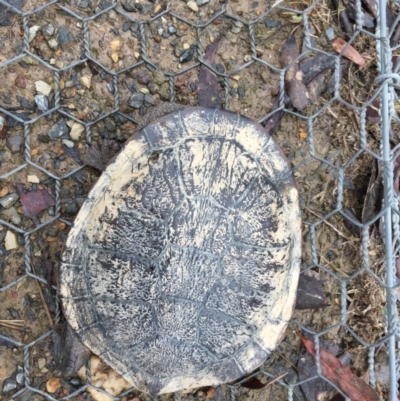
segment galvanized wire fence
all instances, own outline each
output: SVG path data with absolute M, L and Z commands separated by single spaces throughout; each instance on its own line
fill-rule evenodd
M 83 127 L 87 143 L 92 143 L 97 125 L 111 116 L 120 124 L 137 124 L 140 115 L 126 108 L 126 101 L 121 95 L 121 76 L 143 67 L 152 72 L 162 69 L 150 50 L 149 41 L 158 35 L 163 39 L 174 35 L 175 25 L 184 24 L 191 32 L 196 45 L 182 50 L 195 50 L 187 65 L 178 61 L 186 56 L 176 56 L 176 68 L 164 69 L 163 73 L 168 89 L 166 101 L 177 101 L 177 80 L 191 71 L 196 71 L 204 64 L 219 77 L 223 107 L 230 110 L 232 98 L 238 96 L 236 77 L 243 71 L 255 65 L 263 66 L 275 75 L 277 95 L 280 100 L 278 108 L 258 117 L 260 123 L 264 123 L 281 110 L 304 123 L 307 128 L 307 142 L 309 157 L 294 166 L 295 172 L 310 161 L 319 161 L 335 171 L 337 183 L 333 208 L 327 212 L 321 211 L 317 220 L 304 221 L 311 258 L 308 263 L 303 263 L 303 270 L 317 269 L 339 283 L 340 320 L 334 325 L 319 331 L 315 331 L 294 320 L 293 325 L 301 328 L 315 340 L 317 355 L 316 361 L 317 375 L 301 381 L 281 378 L 274 384 L 285 388 L 287 400 L 302 399 L 299 388 L 304 382 L 323 376 L 319 357 L 320 339 L 337 326 L 349 333 L 367 352 L 370 385 L 375 387 L 375 355 L 383 350 L 387 354 L 389 378 L 385 399 L 397 400 L 400 363 L 397 347 L 399 340 L 395 266 L 400 244 L 398 196 L 393 186 L 395 162 L 400 150 L 393 140 L 393 132 L 399 120 L 396 110 L 400 80 L 398 73 L 400 64 L 392 60 L 400 45 L 389 43 L 400 20 L 400 13 L 391 26 L 387 26 L 387 1 L 374 3 L 374 29 L 364 29 L 363 13 L 361 0 L 355 1 L 354 32 L 347 37 L 348 46 L 336 57 L 333 70 L 334 84 L 332 97 L 308 115 L 284 106 L 285 73 L 290 66 L 312 54 L 332 54 L 315 45 L 310 15 L 322 3 L 318 1 L 301 4 L 287 1 L 270 2 L 262 1 L 252 3 L 253 10 L 240 10 L 241 2 L 189 2 L 168 0 L 164 2 L 99 2 L 88 7 L 83 2 L 54 0 L 43 4 L 32 2 L 22 3 L 0 0 L 2 22 L 12 33 L 1 40 L 14 41 L 16 33 L 14 25 L 21 26 L 21 42 L 14 46 L 15 53 L 8 58 L 3 52 L 0 65 L 1 82 L 6 80 L 9 67 L 23 64 L 27 70 L 40 69 L 49 83 L 48 106 L 28 116 L 13 111 L 17 110 L 0 102 L 0 130 L 8 123 L 10 139 L 23 130 L 23 155 L 19 164 L 9 163 L 6 172 L 0 165 L 0 179 L 5 183 L 21 181 L 21 172 L 36 171 L 41 185 L 49 189 L 56 202 L 52 212 L 43 215 L 36 226 L 27 227 L 4 218 L 0 220 L 5 235 L 18 234 L 19 246 L 24 248 L 23 263 L 20 275 L 4 282 L 0 292 L 16 291 L 24 280 L 34 279 L 46 286 L 44 275 L 36 273 L 31 266 L 37 251 L 34 241 L 42 230 L 56 222 L 69 226 L 73 223 L 62 212 L 64 183 L 85 168 L 82 161 L 60 176 L 55 169 L 45 168 L 35 156 L 32 146 L 33 137 L 37 142 L 36 123 L 57 116 L 76 123 Z M 371 219 L 363 224 L 345 211 L 344 204 L 346 175 L 353 162 L 364 153 L 377 160 L 382 169 L 384 192 L 381 209 Z M 374 343 L 366 342 L 348 323 L 348 308 L 347 295 L 352 282 L 362 273 L 367 273 L 378 283 L 386 295 L 385 322 L 384 334 Z M 358 147 L 350 160 L 339 167 L 319 154 L 314 145 L 319 134 L 314 122 L 334 104 L 354 112 L 359 117 L 359 130 L 356 134 Z M 360 228 L 361 236 L 359 252 L 362 264 L 345 278 L 330 269 L 321 257 L 316 240 L 316 233 L 321 225 L 338 215 Z M 303 47 L 302 54 L 285 69 L 261 57 L 265 43 L 257 39 L 255 32 L 258 26 L 277 13 L 285 13 L 301 24 Z M 375 46 L 376 56 L 375 87 L 363 104 L 356 104 L 343 96 L 341 66 L 346 49 L 361 36 L 365 36 Z M 19 378 L 11 390 L 3 391 L 2 398 L 25 399 L 37 394 L 48 400 L 76 398 L 80 394 L 89 399 L 88 389 L 92 388 L 107 393 L 102 389 L 91 384 L 88 365 L 86 383 L 75 390 L 57 397 L 34 383 L 34 368 L 32 364 L 32 350 L 51 335 L 52 330 L 41 333 L 31 341 L 18 340 L 14 330 L 6 328 L 0 339 L 22 355 L 23 379 Z M 113 102 L 89 119 L 82 117 L 76 107 L 69 107 L 62 95 L 66 79 L 89 64 L 94 68 L 106 85 Z M 77 56 L 64 63 L 44 55 L 31 46 L 39 30 L 49 43 L 58 48 L 45 34 L 43 24 L 37 27 L 35 20 L 52 8 L 60 15 L 73 20 L 79 31 L 75 38 L 80 47 L 76 48 Z M 123 18 L 135 41 L 137 54 L 133 63 L 129 65 L 118 63 L 118 56 L 114 56 L 114 64 L 104 64 L 101 60 L 101 51 L 93 51 L 93 29 L 99 29 L 95 24 L 102 17 Z M 208 27 L 220 25 L 222 21 L 245 37 L 249 52 L 240 64 L 229 70 L 207 64 L 204 59 L 205 46 L 204 33 Z M 371 244 L 370 237 L 371 230 L 380 220 L 384 258 L 382 262 L 384 274 L 380 275 L 373 269 L 370 259 Z M 368 144 L 368 108 L 375 105 L 379 109 L 379 149 L 372 149 Z M 60 322 L 61 315 L 56 286 L 52 286 L 53 303 L 50 311 L 54 325 Z M 15 248 L 10 252 L 3 247 L 0 258 L 4 259 L 6 268 L 17 258 Z M 253 375 L 261 374 L 273 379 L 278 376 L 267 369 L 262 368 Z M 235 400 L 239 383 L 229 386 L 230 398 Z M 213 6 L 212 13 L 201 15 L 201 9 L 209 4 Z M 132 392 L 128 390 L 119 395 L 109 395 L 113 399 L 121 399 Z M 59 136 L 66 146 L 72 146 L 68 136 Z M 137 98 L 144 102 L 149 91 L 145 90 Z M 175 20 L 173 28 L 159 28 Z M 171 53 L 171 48 L 167 46 L 161 52 Z M 391 7 L 397 13 L 398 5 L 394 2 Z M 46 21 L 51 24 L 51 14 L 46 15 Z M 32 180 L 22 183 L 32 188 Z M 53 145 L 44 143 L 50 153 Z M 85 87 L 85 81 L 81 81 L 80 91 Z M 146 110 L 142 107 L 136 107 L 140 113 Z

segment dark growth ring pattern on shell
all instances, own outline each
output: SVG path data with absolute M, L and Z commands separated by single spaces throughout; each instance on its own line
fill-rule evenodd
M 242 116 L 226 111 L 201 108 L 190 108 L 166 116 L 145 127 L 132 139 L 99 179 L 82 207 L 68 238 L 61 266 L 61 294 L 65 314 L 69 323 L 88 347 L 139 389 L 154 394 L 158 394 L 232 381 L 256 369 L 279 343 L 293 310 L 300 264 L 300 217 L 298 195 L 291 170 L 279 147 L 261 126 Z

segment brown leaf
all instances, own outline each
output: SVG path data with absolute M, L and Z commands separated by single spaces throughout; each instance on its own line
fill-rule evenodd
M 349 368 L 344 365 L 331 353 L 324 348 L 320 348 L 319 356 L 320 358 L 320 363 L 322 374 L 333 383 L 340 388 L 342 392 L 346 394 L 352 401 L 379 401 L 380 399 L 375 390 L 352 372 Z M 309 353 L 315 358 L 316 354 L 314 342 L 303 336 L 299 333 L 302 343 Z
M 366 194 L 364 201 L 362 213 L 362 218 L 361 222 L 364 224 L 370 221 L 376 214 L 380 210 L 381 206 L 381 200 L 383 196 L 382 171 L 377 159 L 373 159 L 372 164 L 371 173 Z
M 297 62 L 287 69 L 285 76 L 285 85 L 292 104 L 296 109 L 301 110 L 305 108 L 309 102 L 308 90 L 302 81 L 302 73 Z M 283 45 L 281 56 L 281 63 L 283 67 L 285 67 L 292 63 L 299 55 L 298 48 L 294 34 Z
M 302 80 L 305 85 L 307 85 L 320 74 L 331 68 L 334 68 L 335 64 L 335 59 L 336 55 L 318 54 L 317 55 L 301 63 L 300 68 L 302 75 Z
M 365 65 L 365 61 L 364 59 L 356 49 L 350 45 L 349 45 L 344 52 L 343 55 L 355 63 L 361 66 L 361 67 Z M 334 48 L 337 53 L 342 53 L 343 49 L 349 44 L 343 39 L 338 37 L 332 43 L 333 48 Z
M 55 205 L 55 202 L 52 196 L 44 189 L 37 189 L 39 190 L 24 193 L 23 188 L 21 182 L 16 184 L 17 191 L 20 197 L 20 201 L 22 205 L 22 210 L 25 216 L 30 218 L 34 221 L 35 225 L 39 225 L 40 223 L 37 215 L 50 207 Z
M 323 308 L 329 306 L 330 304 L 324 295 L 322 288 L 323 284 L 323 280 L 317 272 L 308 270 L 300 275 L 299 283 L 297 291 L 297 295 L 296 304 L 295 308 L 299 310 L 304 309 L 312 309 Z
M 203 64 L 202 64 L 200 68 L 199 74 L 198 97 L 199 105 L 204 107 L 217 108 L 221 108 L 221 104 L 218 91 L 218 80 L 216 74 Z M 221 32 L 212 45 L 207 49 L 204 59 L 209 65 L 214 66 L 215 55 L 217 51 L 219 43 L 223 35 Z
M 82 157 L 82 161 L 87 165 L 91 166 L 100 171 L 103 171 L 111 160 L 119 151 L 119 145 L 114 141 L 112 141 L 104 138 L 100 146 L 94 143 L 87 147 L 86 151 Z

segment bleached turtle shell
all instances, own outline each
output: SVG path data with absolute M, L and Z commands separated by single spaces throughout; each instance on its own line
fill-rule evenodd
M 298 195 L 293 176 L 288 164 L 277 144 L 261 126 L 240 115 L 225 111 L 197 107 L 170 114 L 150 124 L 132 138 L 99 179 L 81 209 L 67 240 L 61 266 L 61 295 L 65 316 L 84 344 L 140 390 L 153 394 L 169 393 L 183 389 L 212 385 L 233 381 L 251 372 L 261 365 L 280 340 L 293 311 L 299 272 L 301 240 L 301 224 Z

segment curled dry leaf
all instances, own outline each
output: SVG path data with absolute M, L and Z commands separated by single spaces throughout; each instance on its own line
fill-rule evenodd
M 380 401 L 380 398 L 373 388 L 369 386 L 366 382 L 357 376 L 337 358 L 330 352 L 323 348 L 320 348 L 319 357 L 322 374 L 339 388 L 353 401 Z M 315 345 L 313 341 L 303 336 L 299 333 L 302 343 L 309 353 L 315 358 L 316 354 Z
M 346 42 L 344 39 L 337 37 L 332 43 L 333 48 L 334 48 L 337 53 L 342 53 L 343 50 L 346 46 L 346 50 L 343 53 L 343 55 L 355 63 L 361 66 L 361 67 L 365 65 L 365 60 L 357 50 Z

